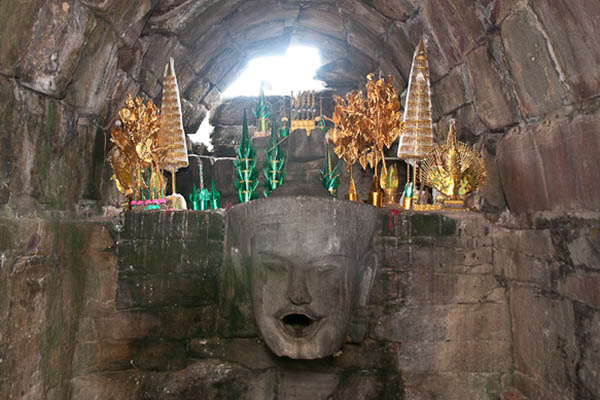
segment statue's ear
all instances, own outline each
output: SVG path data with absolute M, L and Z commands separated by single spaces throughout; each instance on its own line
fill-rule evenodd
M 236 279 L 240 282 L 245 282 L 245 272 L 242 253 L 238 248 L 232 247 L 230 249 L 230 257 Z
M 368 297 L 374 283 L 378 264 L 378 254 L 371 250 L 363 257 L 360 273 L 357 291 L 357 296 L 352 318 L 347 335 L 351 343 L 361 343 L 365 336 L 368 326 L 368 313 L 365 307 L 368 301 Z
M 363 257 L 362 264 L 361 275 L 359 283 L 358 292 L 358 299 L 357 306 L 362 307 L 366 306 L 368 299 L 369 294 L 372 288 L 375 278 L 377 270 L 378 264 L 378 256 L 376 252 L 370 249 L 367 254 Z

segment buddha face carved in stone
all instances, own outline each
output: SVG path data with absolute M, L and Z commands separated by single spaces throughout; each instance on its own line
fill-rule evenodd
M 364 306 L 375 275 L 377 258 L 370 246 L 376 219 L 376 210 L 369 206 L 330 199 L 288 197 L 256 201 L 246 205 L 235 207 L 230 215 L 230 224 L 235 225 L 238 221 L 240 229 L 236 229 L 234 249 L 248 279 L 253 311 L 257 325 L 268 347 L 277 355 L 300 359 L 314 359 L 331 355 L 339 349 L 348 330 L 353 310 L 357 307 Z

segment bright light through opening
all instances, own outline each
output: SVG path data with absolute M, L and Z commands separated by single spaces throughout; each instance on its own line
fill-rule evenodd
M 324 82 L 313 79 L 317 69 L 321 66 L 321 62 L 318 49 L 304 46 L 294 46 L 289 48 L 284 56 L 261 57 L 251 60 L 246 68 L 234 83 L 230 85 L 222 95 L 223 99 L 240 96 L 259 96 L 261 82 L 265 82 L 264 90 L 266 95 L 289 95 L 291 91 L 298 92 L 304 90 L 313 90 L 318 91 L 325 88 Z M 214 128 L 209 124 L 208 114 L 196 133 L 190 136 L 192 141 L 204 143 L 211 150 L 210 134 Z
M 256 58 L 250 61 L 247 67 L 234 83 L 223 93 L 223 97 L 250 96 L 258 96 L 261 82 L 265 82 L 265 95 L 289 95 L 291 91 L 310 90 L 320 90 L 325 87 L 323 82 L 314 79 L 317 70 L 321 65 L 318 49 L 304 46 L 294 46 L 289 48 L 284 56 L 276 56 Z

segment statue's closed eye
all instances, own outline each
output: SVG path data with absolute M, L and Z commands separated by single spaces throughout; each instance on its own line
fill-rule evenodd
M 319 265 L 315 267 L 316 272 L 320 273 L 321 274 L 327 274 L 333 272 L 334 272 L 339 269 L 339 266 L 331 264 L 327 264 L 323 265 Z
M 287 273 L 288 269 L 286 265 L 278 263 L 268 262 L 264 262 L 263 265 L 267 270 L 277 273 Z

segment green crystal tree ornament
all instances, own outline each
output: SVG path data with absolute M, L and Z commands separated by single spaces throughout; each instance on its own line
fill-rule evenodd
M 257 197 L 256 190 L 258 183 L 256 167 L 256 152 L 251 143 L 249 137 L 246 111 L 244 110 L 243 118 L 242 137 L 241 143 L 236 152 L 236 159 L 234 160 L 234 164 L 236 171 L 237 179 L 235 183 L 239 198 L 242 203 L 250 201 Z
M 197 189 L 195 184 L 194 182 L 192 193 L 189 194 L 190 205 L 192 210 L 199 210 L 200 208 L 200 191 L 197 191 Z
M 212 209 L 217 209 L 219 208 L 219 204 L 220 194 L 215 188 L 214 181 L 211 181 L 210 204 L 211 208 Z
M 323 167 L 320 171 L 321 177 L 321 182 L 324 188 L 335 198 L 337 194 L 337 188 L 340 183 L 338 169 L 338 165 L 333 167 L 330 150 L 328 141 L 325 147 L 326 153 L 326 157 L 324 160 Z
M 265 177 L 264 186 L 265 187 L 264 196 L 268 197 L 273 190 L 282 185 L 285 177 L 285 172 L 284 170 L 286 158 L 285 154 L 282 149 L 280 149 L 276 127 L 273 118 L 271 121 L 271 134 L 268 147 L 265 151 L 265 157 L 263 173 Z
M 282 139 L 287 137 L 288 136 L 290 132 L 289 125 L 287 118 L 283 117 L 280 123 L 279 134 L 279 135 Z
M 209 208 L 209 204 L 211 200 L 211 195 L 209 191 L 205 188 L 202 188 L 200 192 L 200 210 L 208 210 Z
M 192 210 L 208 210 L 210 207 L 210 203 L 212 199 L 211 194 L 204 186 L 203 171 L 203 167 L 201 162 L 199 165 L 199 179 L 200 191 L 197 188 L 194 182 L 193 189 L 189 196 L 190 204 Z
M 215 196 L 205 188 L 200 189 L 202 190 L 197 190 L 196 186 L 194 183 L 192 192 L 189 196 L 190 204 L 192 210 L 207 210 L 210 208 L 218 208 L 218 199 L 220 195 L 217 191 Z M 217 207 L 212 207 L 213 202 L 213 200 L 216 196 L 217 202 L 214 204 L 217 204 Z M 213 184 L 213 191 L 214 189 L 214 182 Z
M 327 132 L 328 130 L 325 123 L 325 118 L 322 113 L 322 98 L 321 101 L 321 114 L 317 128 L 321 130 L 326 140 L 325 150 L 326 156 L 323 163 L 323 167 L 320 171 L 321 177 L 321 182 L 324 188 L 335 198 L 337 194 L 337 188 L 340 183 L 338 169 L 338 165 L 333 167 L 330 150 L 329 140 L 327 137 Z
M 271 114 L 271 108 L 265 97 L 264 92 L 264 83 L 261 83 L 259 96 L 258 101 L 255 107 L 253 112 L 256 119 L 256 123 L 257 131 L 266 134 L 268 130 L 268 120 Z

